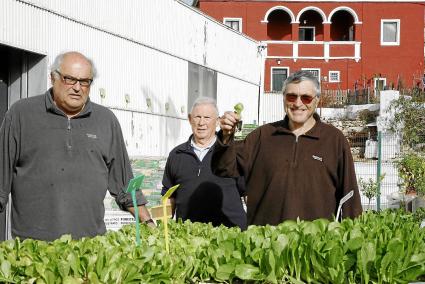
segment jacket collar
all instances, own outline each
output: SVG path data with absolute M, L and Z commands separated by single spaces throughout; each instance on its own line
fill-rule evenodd
M 193 134 L 192 134 L 187 141 L 179 146 L 178 147 L 176 151 L 177 153 L 186 152 L 194 152 L 191 149 L 190 141 L 191 141 Z
M 53 91 L 51 87 L 50 89 L 46 91 L 45 95 L 45 99 L 46 111 L 51 112 L 59 115 L 66 116 L 66 115 L 62 110 L 58 108 L 54 102 L 53 97 Z M 89 96 L 83 110 L 77 115 L 72 118 L 75 118 L 88 116 L 91 114 L 92 110 L 92 104 Z
M 278 121 L 271 124 L 275 129 L 274 133 L 279 134 L 292 134 L 292 132 L 289 128 L 289 118 L 286 114 L 284 120 Z M 320 117 L 317 113 L 313 113 L 313 117 L 316 121 L 316 122 L 312 129 L 311 129 L 303 135 L 306 136 L 318 139 L 320 138 L 321 128 L 323 127 L 323 123 L 321 122 Z
M 191 145 L 191 141 L 193 137 L 193 134 L 191 134 L 188 140 L 180 146 L 177 150 L 177 152 L 194 152 L 192 147 Z M 213 146 L 217 143 L 217 139 L 216 142 L 213 144 L 208 152 L 209 152 L 215 147 Z

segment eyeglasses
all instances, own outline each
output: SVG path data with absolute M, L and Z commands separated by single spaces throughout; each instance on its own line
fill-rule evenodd
M 304 95 L 286 94 L 285 97 L 286 101 L 292 103 L 297 101 L 298 97 L 300 97 L 302 103 L 306 105 L 310 104 L 310 103 L 314 100 L 315 96 Z
M 74 85 L 78 82 L 79 82 L 80 86 L 84 87 L 88 87 L 92 84 L 93 80 L 93 79 L 86 78 L 88 79 L 78 79 L 74 77 L 68 75 L 64 75 L 57 70 L 55 70 L 56 73 L 60 75 L 61 79 L 62 80 L 64 84 L 73 86 Z

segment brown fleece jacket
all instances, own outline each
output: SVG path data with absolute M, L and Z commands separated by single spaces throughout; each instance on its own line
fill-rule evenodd
M 231 177 L 244 176 L 247 184 L 248 203 L 247 204 L 248 224 L 263 225 L 267 224 L 276 225 L 285 220 L 299 218 L 303 220 L 312 220 L 320 218 L 332 219 L 336 213 L 340 199 L 350 191 L 354 190 L 354 196 L 344 204 L 342 216 L 353 218 L 361 214 L 362 210 L 353 161 L 348 143 L 342 132 L 332 126 L 321 122 L 319 116 L 315 114 L 316 123 L 312 129 L 297 138 L 289 129 L 287 116 L 284 120 L 261 126 L 248 135 L 244 141 L 231 141 L 227 146 L 222 143 L 222 132 L 218 136 L 218 142 L 215 147 L 212 159 L 212 167 L 215 175 Z

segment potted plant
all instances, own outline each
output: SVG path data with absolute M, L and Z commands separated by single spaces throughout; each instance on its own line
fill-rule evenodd
M 417 196 L 413 201 L 412 206 L 412 211 L 415 211 L 415 209 L 421 207 L 425 207 L 425 157 L 417 152 L 409 152 L 402 155 L 400 159 L 396 163 L 398 171 L 399 176 L 402 180 L 403 189 L 406 194 L 413 193 Z

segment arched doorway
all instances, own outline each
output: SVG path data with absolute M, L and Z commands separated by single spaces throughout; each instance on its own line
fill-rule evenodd
M 292 40 L 292 36 L 291 17 L 287 12 L 283 10 L 278 9 L 273 11 L 269 14 L 268 19 L 267 28 L 267 35 L 269 40 Z
M 330 32 L 330 37 L 332 41 L 354 41 L 355 39 L 354 18 L 349 12 L 344 10 L 339 11 L 335 12 L 330 20 L 332 22 Z

